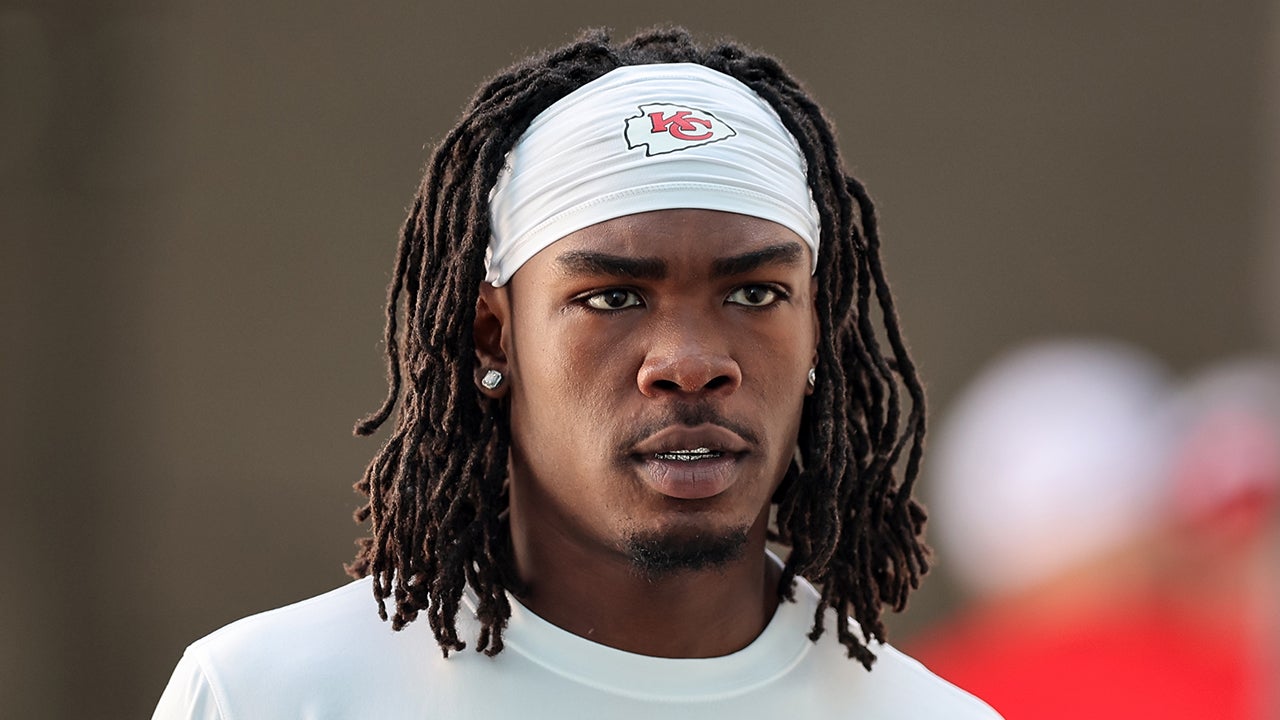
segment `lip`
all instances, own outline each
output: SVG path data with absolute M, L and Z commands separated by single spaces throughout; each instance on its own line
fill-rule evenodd
M 668 426 L 637 443 L 631 451 L 635 455 L 643 456 L 688 449 L 705 448 L 725 454 L 739 454 L 747 452 L 750 448 L 749 442 L 736 433 L 719 425 L 706 423 L 696 426 L 676 425 Z
M 704 424 L 696 426 L 671 425 L 644 439 L 633 448 L 631 455 L 637 465 L 644 482 L 655 491 L 672 498 L 690 500 L 709 498 L 720 494 L 733 485 L 737 478 L 736 468 L 750 448 L 749 443 L 736 433 L 718 425 Z M 682 460 L 659 458 L 657 454 L 702 448 L 717 452 L 719 456 L 696 460 Z

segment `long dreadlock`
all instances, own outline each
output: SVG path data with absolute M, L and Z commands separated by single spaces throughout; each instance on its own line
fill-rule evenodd
M 793 599 L 793 578 L 802 575 L 821 590 L 810 638 L 816 641 L 824 631 L 824 612 L 835 609 L 838 640 L 868 669 L 875 658 L 867 643 L 885 638 L 882 607 L 901 610 L 929 564 L 921 537 L 926 513 L 910 496 L 921 458 L 925 426 L 923 389 L 905 347 L 881 264 L 875 212 L 865 188 L 844 172 L 832 128 L 819 107 L 774 59 L 729 43 L 702 48 L 683 29 L 660 29 L 615 46 L 604 31 L 589 31 L 570 45 L 512 66 L 480 89 L 457 124 L 436 147 L 402 230 L 387 304 L 385 338 L 390 390 L 381 408 L 355 426 L 358 436 L 374 433 L 401 403 L 394 431 L 355 487 L 370 499 L 354 515 L 372 526 L 348 572 L 357 577 L 371 576 L 381 618 L 388 619 L 387 599 L 393 599 L 392 627 L 399 630 L 423 611 L 444 654 L 466 647 L 454 627 L 465 585 L 475 594 L 481 628 L 475 649 L 497 655 L 510 611 L 506 591 L 522 594 L 504 521 L 507 506 L 506 473 L 510 436 L 501 404 L 477 391 L 473 333 L 475 303 L 490 235 L 488 195 L 509 152 L 537 114 L 572 91 L 620 66 L 672 62 L 698 63 L 739 79 L 771 104 L 800 145 L 807 163 L 808 182 L 822 218 L 816 305 L 820 326 L 816 389 L 803 408 L 798 457 L 774 498 L 777 504 L 775 540 L 791 546 L 778 589 L 781 598 Z M 890 352 L 882 351 L 873 312 L 878 312 Z M 850 629 L 849 617 L 860 625 L 863 638 Z M 900 482 L 894 477 L 905 453 Z

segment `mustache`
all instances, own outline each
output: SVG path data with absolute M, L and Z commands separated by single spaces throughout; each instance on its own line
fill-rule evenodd
M 716 425 L 735 433 L 749 444 L 755 446 L 760 444 L 759 436 L 748 426 L 725 417 L 709 404 L 701 403 L 692 405 L 682 404 L 672 406 L 661 416 L 644 422 L 629 436 L 624 439 L 622 446 L 626 448 L 632 448 L 650 436 L 668 427 L 679 425 L 692 427 L 704 424 Z

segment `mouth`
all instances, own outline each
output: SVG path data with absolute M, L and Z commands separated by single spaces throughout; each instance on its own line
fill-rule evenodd
M 694 462 L 722 457 L 724 453 L 704 447 L 690 449 L 683 449 L 654 453 L 654 457 L 658 460 L 666 460 L 680 462 Z
M 710 424 L 696 426 L 670 426 L 646 438 L 633 448 L 631 456 L 641 478 L 650 488 L 667 497 L 685 500 L 694 500 L 714 497 L 729 489 L 738 479 L 738 467 L 751 450 L 751 445 L 738 434 L 721 426 Z

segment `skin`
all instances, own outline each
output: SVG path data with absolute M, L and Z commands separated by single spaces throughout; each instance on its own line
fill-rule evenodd
M 708 210 L 664 210 L 616 218 L 572 233 L 535 255 L 501 288 L 484 285 L 477 304 L 476 339 L 480 369 L 497 368 L 507 379 L 488 395 L 506 398 L 511 423 L 510 523 L 518 573 L 531 590 L 520 600 L 541 617 L 577 635 L 623 650 L 661 657 L 714 657 L 738 651 L 757 637 L 777 609 L 777 572 L 763 555 L 770 502 L 793 456 L 810 367 L 816 363 L 817 324 L 809 248 L 790 229 L 759 218 Z M 709 546 L 733 548 L 711 566 L 639 571 L 632 545 L 637 537 L 679 553 Z M 661 453 L 700 446 L 719 454 L 688 463 Z

